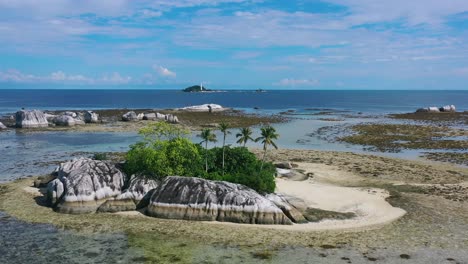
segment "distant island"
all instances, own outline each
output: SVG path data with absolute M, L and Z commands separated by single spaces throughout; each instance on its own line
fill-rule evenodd
M 208 89 L 206 88 L 201 85 L 195 85 L 193 86 L 188 87 L 184 89 L 183 88 L 183 92 L 210 92 L 214 90 Z

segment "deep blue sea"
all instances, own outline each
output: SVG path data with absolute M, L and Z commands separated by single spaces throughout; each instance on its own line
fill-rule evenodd
M 232 91 L 209 93 L 186 93 L 174 90 L 39 90 L 35 89 L 25 90 L 20 89 L 10 90 L 0 90 L 0 113 L 15 112 L 22 107 L 52 110 L 57 109 L 98 109 L 121 108 L 171 108 L 208 103 L 214 103 L 229 107 L 249 109 L 256 107 L 267 110 L 313 108 L 330 108 L 356 111 L 382 113 L 414 111 L 416 108 L 430 106 L 440 106 L 450 104 L 456 105 L 459 110 L 468 110 L 468 91 L 373 91 L 355 90 L 351 91 L 325 90 L 274 90 L 263 93 L 258 93 L 254 91 Z

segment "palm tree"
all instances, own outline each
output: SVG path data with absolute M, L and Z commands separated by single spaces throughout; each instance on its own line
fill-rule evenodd
M 203 129 L 200 135 L 199 135 L 203 140 L 200 144 L 206 143 L 205 144 L 205 167 L 207 173 L 208 171 L 208 142 L 216 142 L 216 135 L 209 129 Z
M 236 138 L 239 138 L 237 142 L 239 144 L 243 144 L 243 146 L 244 148 L 246 144 L 249 140 L 254 141 L 254 139 L 250 136 L 252 135 L 252 131 L 251 128 L 247 127 L 246 128 L 242 128 L 240 129 L 240 133 L 236 134 Z
M 222 164 L 223 174 L 224 176 L 225 158 L 225 142 L 227 134 L 231 134 L 231 132 L 227 130 L 229 129 L 229 125 L 223 122 L 219 124 L 218 129 L 223 133 L 222 158 Z
M 261 128 L 261 136 L 256 139 L 255 138 L 255 142 L 261 141 L 262 145 L 263 143 L 263 148 L 264 152 L 262 162 L 261 168 L 262 170 L 264 164 L 267 152 L 268 145 L 272 145 L 275 149 L 279 149 L 278 148 L 277 146 L 273 140 L 274 140 L 279 138 L 279 134 L 277 134 L 275 129 L 269 125 L 266 126 Z

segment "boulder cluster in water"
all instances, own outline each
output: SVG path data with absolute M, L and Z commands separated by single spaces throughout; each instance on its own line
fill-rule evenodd
M 154 113 L 142 113 L 138 114 L 134 111 L 130 111 L 122 115 L 122 120 L 128 122 L 132 121 L 147 120 L 156 120 L 165 121 L 169 123 L 179 123 L 177 116 L 170 114 L 164 115 L 166 114 Z
M 437 107 L 432 107 L 420 108 L 415 111 L 418 113 L 431 113 L 448 112 L 456 112 L 456 107 L 453 105 L 445 105 L 447 106 Z
M 306 208 L 292 198 L 278 194 L 271 194 L 264 196 L 243 185 L 219 181 L 212 181 L 199 178 L 172 176 L 159 181 L 134 176 L 128 177 L 114 164 L 110 161 L 102 161 L 85 158 L 80 158 L 61 164 L 47 180 L 37 184 L 47 185 L 47 201 L 57 212 L 74 214 L 104 212 L 132 211 L 142 208 L 147 215 L 160 218 L 230 222 L 254 224 L 287 224 L 308 222 L 301 213 Z
M 67 111 L 60 114 L 53 114 L 45 113 L 39 110 L 22 110 L 15 113 L 16 128 L 40 128 L 52 126 L 65 126 L 69 127 L 77 125 L 84 125 L 87 123 L 100 123 L 101 121 L 98 113 L 91 111 L 77 112 Z M 165 115 L 158 113 L 146 113 L 136 114 L 133 110 L 121 116 L 123 121 L 153 120 L 160 120 L 172 123 L 179 123 L 177 116 L 170 114 Z M 7 127 L 2 123 L 0 123 L 0 130 L 7 129 Z

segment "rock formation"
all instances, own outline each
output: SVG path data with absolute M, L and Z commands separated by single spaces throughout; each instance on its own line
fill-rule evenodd
M 48 192 L 47 196 L 49 203 L 54 204 L 56 211 L 64 213 L 86 213 L 95 212 L 100 205 L 105 202 L 108 198 L 116 196 L 120 194 L 123 188 L 125 175 L 119 170 L 109 161 L 101 161 L 84 158 L 80 158 L 61 164 L 56 170 L 57 178 L 48 184 Z
M 0 123 L 0 130 L 4 130 L 8 128 L 1 122 Z
M 155 189 L 159 184 L 159 182 L 150 179 L 146 179 L 143 177 L 138 177 L 132 176 L 128 183 L 128 187 L 120 194 L 114 198 L 108 200 L 98 208 L 98 212 L 111 212 L 126 211 L 130 211 L 145 207 L 148 205 L 149 199 L 153 189 Z
M 308 222 L 303 215 L 303 211 L 305 211 L 307 207 L 303 201 L 299 199 L 281 194 L 269 194 L 265 197 L 274 203 L 274 204 L 282 210 L 285 215 L 295 223 L 306 223 Z
M 42 111 L 36 110 L 26 111 L 28 110 L 23 110 L 16 112 L 16 126 L 19 128 L 33 128 L 48 127 L 48 122 L 46 117 Z
M 156 120 L 156 118 L 157 118 L 155 113 L 144 113 L 143 118 L 143 120 Z
M 84 119 L 85 123 L 98 123 L 99 121 L 99 115 L 96 113 L 92 111 L 86 111 L 84 114 Z
M 174 124 L 179 123 L 179 121 L 177 117 L 177 116 L 170 114 L 166 115 L 165 116 L 165 120 L 170 123 Z
M 77 114 L 75 112 L 67 111 L 63 113 L 65 114 L 64 115 L 70 116 L 74 118 L 78 117 L 77 116 Z
M 122 120 L 125 121 L 138 121 L 138 115 L 133 111 L 129 111 L 131 112 L 128 112 L 123 115 L 122 116 Z
M 447 106 L 437 107 L 432 107 L 420 108 L 415 111 L 418 113 L 431 113 L 448 112 L 456 112 L 456 107 L 453 105 L 445 105 Z
M 54 118 L 53 123 L 58 126 L 73 126 L 77 123 L 75 123 L 75 119 L 71 116 L 67 115 L 62 115 Z
M 206 179 L 172 176 L 174 177 L 167 177 L 153 192 L 147 210 L 147 214 L 151 216 L 163 218 L 210 221 L 224 221 L 241 223 L 260 224 L 291 224 L 291 220 L 274 203 L 247 187 L 242 185 L 225 182 L 204 180 Z

